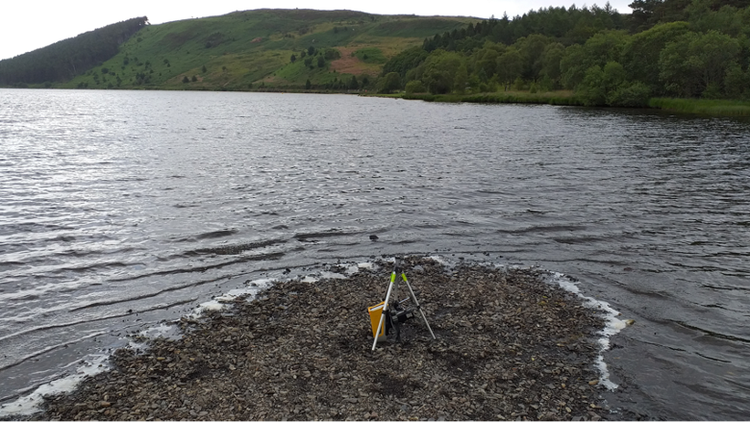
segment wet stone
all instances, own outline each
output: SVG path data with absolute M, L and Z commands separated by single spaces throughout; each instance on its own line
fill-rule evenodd
M 371 351 L 373 339 L 367 308 L 382 301 L 388 286 L 392 264 L 376 261 L 376 270 L 364 270 L 346 279 L 325 279 L 312 284 L 298 280 L 274 284 L 255 301 L 233 301 L 231 312 L 208 312 L 204 319 L 181 319 L 179 326 L 184 336 L 176 341 L 162 338 L 149 341 L 147 352 L 119 349 L 112 356 L 113 370 L 86 378 L 73 392 L 46 397 L 42 413 L 27 417 L 32 420 L 281 420 L 285 418 L 296 420 L 596 420 L 607 418 L 605 405 L 599 400 L 602 387 L 594 364 L 598 350 L 595 334 L 604 327 L 604 319 L 594 310 L 582 307 L 579 297 L 542 281 L 545 274 L 537 269 L 503 269 L 478 266 L 465 260 L 452 270 L 429 258 L 407 257 L 404 268 L 437 339 L 433 340 L 421 319 L 409 319 L 402 325 L 400 343 L 390 339 Z M 402 285 L 398 296 L 405 296 L 406 287 Z

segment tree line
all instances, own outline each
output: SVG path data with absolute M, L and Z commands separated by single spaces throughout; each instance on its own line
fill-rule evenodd
M 380 90 L 386 92 L 404 88 L 409 93 L 428 92 L 434 94 L 514 90 L 547 91 L 562 89 L 573 90 L 583 103 L 589 105 L 642 106 L 653 96 L 750 99 L 750 8 L 745 0 L 635 0 L 631 5 L 633 15 L 619 14 L 609 6 L 587 8 L 565 7 L 541 9 L 510 20 L 507 16 L 480 22 L 464 29 L 437 35 L 424 41 L 423 45 L 403 51 L 385 64 L 380 80 Z
M 78 75 L 83 74 L 91 68 L 115 56 L 118 52 L 119 46 L 126 41 L 148 23 L 148 17 L 138 17 L 103 27 L 18 56 L 0 61 L 0 85 L 11 86 L 23 86 L 27 84 L 36 84 L 68 81 Z

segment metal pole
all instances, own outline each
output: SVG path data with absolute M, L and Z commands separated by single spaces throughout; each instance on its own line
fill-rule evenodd
M 375 336 L 372 348 L 372 352 L 375 350 L 378 339 L 378 335 L 380 331 L 383 326 L 385 319 L 386 313 L 389 312 L 388 307 L 389 303 L 388 303 L 396 277 L 395 269 L 391 276 L 391 280 L 388 288 L 382 311 L 381 317 L 379 322 L 378 327 L 375 333 Z
M 433 339 L 437 339 L 436 338 L 426 318 L 425 314 L 420 305 L 413 291 L 411 286 L 406 277 L 405 273 L 402 273 L 402 277 L 406 284 L 409 290 L 411 299 L 419 310 L 422 317 Z

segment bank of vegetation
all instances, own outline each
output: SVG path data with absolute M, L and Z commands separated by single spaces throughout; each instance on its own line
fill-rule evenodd
M 421 47 L 405 50 L 385 64 L 380 87 L 381 92 L 404 91 L 403 98 L 418 98 L 433 101 L 540 102 L 552 104 L 576 104 L 588 106 L 655 107 L 678 111 L 717 114 L 750 115 L 750 71 L 750 8 L 743 2 L 728 0 L 636 0 L 631 4 L 633 15 L 621 15 L 609 7 L 542 9 L 511 20 L 506 16 L 472 25 L 465 29 L 435 36 L 426 40 Z
M 401 97 L 436 101 L 517 102 L 626 107 L 652 107 L 701 113 L 750 115 L 750 7 L 745 0 L 633 0 L 631 14 L 622 14 L 610 7 L 548 7 L 517 16 L 486 19 L 375 15 L 352 11 L 258 10 L 149 26 L 143 17 L 101 29 L 108 33 L 98 51 L 87 34 L 0 63 L 0 86 L 49 86 L 70 88 L 232 90 L 398 93 Z

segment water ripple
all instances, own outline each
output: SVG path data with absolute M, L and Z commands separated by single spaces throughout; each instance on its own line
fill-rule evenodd
M 630 396 L 653 415 L 674 419 L 729 419 L 750 413 L 750 384 L 735 375 L 750 374 L 748 315 L 750 214 L 750 126 L 743 120 L 690 118 L 658 113 L 538 106 L 436 104 L 361 97 L 227 93 L 0 90 L 0 145 L 0 302 L 1 377 L 10 382 L 0 388 L 0 399 L 24 390 L 85 354 L 105 332 L 115 344 L 122 329 L 177 318 L 199 302 L 257 278 L 265 278 L 319 263 L 412 253 L 467 257 L 543 267 L 577 277 L 588 294 L 604 299 L 638 322 L 618 352 L 613 376 L 632 380 Z

